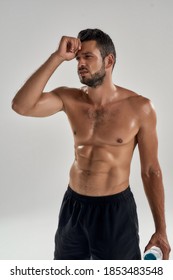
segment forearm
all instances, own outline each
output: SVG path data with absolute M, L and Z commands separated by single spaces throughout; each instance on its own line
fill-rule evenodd
M 142 177 L 145 191 L 152 213 L 155 225 L 156 231 L 162 233 L 166 232 L 165 212 L 165 205 L 164 207 L 165 201 L 164 191 L 162 179 L 162 174 L 160 169 L 156 170 L 158 171 L 151 171 L 149 175 L 143 175 Z
M 29 78 L 17 93 L 12 102 L 12 105 L 13 109 L 18 111 L 22 113 L 26 112 L 30 109 L 36 104 L 40 97 L 49 79 L 57 68 L 63 61 L 63 59 L 55 53 L 53 53 L 43 65 Z

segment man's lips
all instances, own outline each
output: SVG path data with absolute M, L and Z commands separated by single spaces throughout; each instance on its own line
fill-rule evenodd
M 79 71 L 79 74 L 82 74 L 80 75 L 88 73 L 88 71 Z
M 78 72 L 80 74 L 84 74 L 88 73 L 88 70 L 86 69 L 79 69 Z

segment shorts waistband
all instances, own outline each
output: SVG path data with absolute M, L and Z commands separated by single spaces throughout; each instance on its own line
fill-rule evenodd
M 97 202 L 95 203 L 104 202 L 111 202 L 121 200 L 127 199 L 127 198 L 132 196 L 134 194 L 132 194 L 130 186 L 129 186 L 123 191 L 112 195 L 100 196 L 93 196 L 83 195 L 78 193 L 71 189 L 71 188 L 68 184 L 68 187 L 66 193 L 69 196 L 75 199 L 76 200 L 84 202 Z

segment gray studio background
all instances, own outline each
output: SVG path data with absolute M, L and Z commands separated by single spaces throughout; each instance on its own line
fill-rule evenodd
M 0 80 L 0 198 L 0 259 L 53 259 L 54 235 L 57 227 L 59 207 L 68 183 L 68 173 L 73 160 L 73 141 L 70 127 L 64 112 L 45 118 L 38 118 L 22 117 L 11 110 L 11 101 L 17 91 L 31 74 L 44 62 L 57 47 L 62 35 L 76 36 L 81 29 L 90 28 L 100 28 L 111 36 L 115 44 L 117 52 L 117 62 L 114 72 L 114 82 L 119 85 L 130 89 L 151 99 L 155 106 L 158 118 L 159 156 L 163 174 L 166 198 L 166 208 L 167 230 L 171 245 L 173 245 L 173 221 L 172 217 L 173 209 L 173 178 L 172 169 L 173 165 L 172 148 L 173 129 L 172 120 L 173 112 L 172 108 L 173 100 L 172 84 L 173 46 L 173 0 L 116 0 L 98 1 L 94 0 L 82 1 L 77 0 L 69 1 L 47 0 L 0 0 L 0 7 Z M 141 250 L 143 250 L 154 230 L 153 222 L 150 210 L 144 194 L 140 173 L 138 150 L 136 149 L 131 168 L 131 187 L 136 199 L 139 216 L 141 243 Z M 65 85 L 79 87 L 80 85 L 76 71 L 76 60 L 62 64 L 47 84 L 46 90 Z

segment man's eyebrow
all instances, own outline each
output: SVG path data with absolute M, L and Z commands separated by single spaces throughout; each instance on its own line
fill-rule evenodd
M 79 54 L 81 55 L 94 54 L 92 52 L 82 52 Z M 76 55 L 77 58 L 79 56 L 78 52 Z
M 85 52 L 81 54 L 86 54 L 84 55 L 89 54 L 94 54 L 91 52 Z

